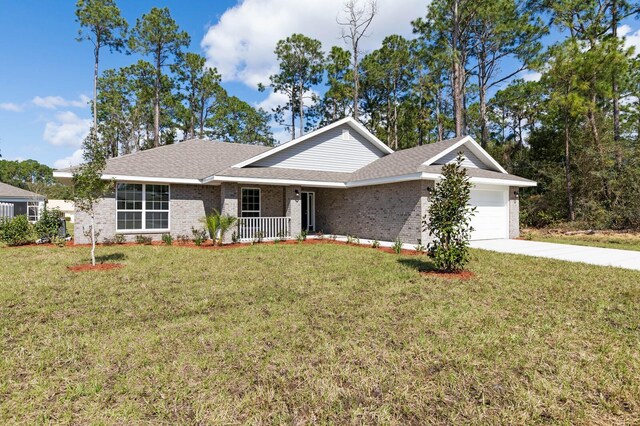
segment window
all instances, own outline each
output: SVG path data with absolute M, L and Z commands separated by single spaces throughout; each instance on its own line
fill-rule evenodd
M 121 231 L 132 230 L 169 230 L 169 185 L 152 185 L 140 184 L 118 183 L 116 187 L 117 230 Z
M 28 202 L 27 205 L 27 210 L 28 220 L 31 222 L 37 222 L 39 219 L 39 202 Z
M 260 188 L 241 188 L 241 217 L 260 217 Z

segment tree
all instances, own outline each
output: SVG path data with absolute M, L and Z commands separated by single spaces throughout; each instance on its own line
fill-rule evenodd
M 515 0 L 491 0 L 484 1 L 475 16 L 470 30 L 471 44 L 471 52 L 475 60 L 475 65 L 468 71 L 477 75 L 479 103 L 479 133 L 481 145 L 486 148 L 489 141 L 489 128 L 487 116 L 488 91 L 528 68 L 541 49 L 539 38 L 547 32 L 539 17 L 535 19 L 531 11 L 523 10 Z M 519 66 L 512 67 L 509 71 L 501 73 L 500 65 L 502 61 L 509 57 L 518 60 Z
M 179 56 L 182 49 L 190 44 L 190 37 L 188 33 L 179 30 L 178 25 L 171 16 L 168 8 L 159 9 L 154 7 L 148 14 L 144 14 L 141 18 L 137 20 L 132 35 L 129 40 L 129 45 L 132 50 L 143 55 L 152 55 L 155 70 L 154 93 L 154 147 L 160 146 L 160 131 L 162 91 L 163 82 L 162 67 L 167 66 L 170 58 Z
M 367 32 L 378 10 L 376 0 L 366 0 L 365 4 L 361 6 L 359 0 L 347 0 L 344 6 L 344 18 L 337 20 L 338 24 L 342 26 L 342 39 L 348 44 L 351 49 L 353 84 L 353 106 L 352 110 L 353 118 L 357 120 L 359 117 L 359 91 L 360 71 L 359 54 L 361 53 L 360 46 L 361 39 L 368 36 Z
M 475 0 L 434 0 L 428 7 L 426 18 L 420 18 L 412 22 L 414 33 L 419 33 L 421 42 L 440 53 L 438 57 L 447 61 L 447 67 L 450 72 L 450 84 L 451 88 L 455 131 L 455 136 L 464 136 L 467 132 L 465 119 L 466 103 L 466 86 L 469 75 L 468 64 L 470 53 L 473 24 L 478 12 L 483 6 L 484 2 Z
M 429 231 L 429 235 L 433 237 L 433 241 L 428 246 L 429 256 L 433 259 L 437 269 L 446 272 L 456 272 L 461 271 L 469 260 L 469 254 L 468 247 L 472 229 L 470 222 L 476 208 L 468 206 L 470 198 L 471 184 L 465 170 L 462 166 L 464 159 L 463 153 L 459 153 L 455 162 L 447 164 L 442 167 L 442 180 L 437 183 L 431 195 L 431 202 L 428 214 L 422 219 L 423 229 Z
M 96 235 L 95 215 L 97 205 L 112 188 L 112 181 L 107 181 L 102 179 L 102 172 L 106 166 L 107 152 L 106 146 L 100 142 L 96 134 L 95 129 L 91 129 L 89 134 L 83 143 L 83 155 L 84 163 L 73 171 L 73 192 L 72 199 L 77 209 L 89 215 L 91 220 L 90 228 L 88 232 L 92 244 L 91 253 L 92 265 L 95 266 L 96 262 L 95 257 Z
M 279 60 L 279 73 L 270 76 L 270 86 L 274 92 L 286 94 L 289 98 L 289 110 L 291 114 L 291 129 L 292 139 L 295 139 L 295 116 L 299 116 L 299 132 L 300 136 L 304 134 L 305 123 L 304 118 L 304 100 L 310 98 L 315 102 L 315 96 L 309 93 L 313 85 L 319 84 L 322 80 L 324 67 L 323 63 L 324 59 L 320 41 L 307 37 L 301 34 L 295 34 L 278 42 L 274 52 Z M 260 85 L 259 89 L 264 90 L 264 86 Z
M 219 85 L 221 77 L 215 68 L 209 68 L 205 66 L 206 59 L 202 56 L 194 53 L 189 52 L 180 56 L 178 62 L 171 67 L 174 72 L 180 85 L 180 89 L 185 91 L 183 96 L 187 102 L 186 135 L 190 138 L 195 138 L 196 132 L 198 128 L 198 137 L 202 138 L 204 135 L 204 127 L 212 102 L 222 95 L 222 87 Z
M 399 110 L 404 99 L 408 94 L 413 75 L 413 63 L 411 55 L 411 46 L 409 41 L 398 35 L 387 36 L 383 41 L 382 47 L 363 58 L 362 66 L 365 73 L 364 81 L 366 86 L 379 92 L 374 97 L 381 103 L 375 107 L 383 119 L 387 144 L 398 150 L 399 144 L 398 130 L 399 116 Z M 380 114 L 380 110 L 386 111 Z
M 97 99 L 99 68 L 99 56 L 101 47 L 108 47 L 112 50 L 120 51 L 124 46 L 124 40 L 128 26 L 126 20 L 121 17 L 120 10 L 113 0 L 78 0 L 76 7 L 76 17 L 81 27 L 79 31 L 78 41 L 88 40 L 91 41 L 94 47 L 94 77 L 93 100 L 93 128 L 98 130 L 97 119 Z
M 229 142 L 260 145 L 273 146 L 275 142 L 269 126 L 269 114 L 261 109 L 256 109 L 247 103 L 234 96 L 228 96 L 225 91 L 219 98 L 218 102 L 209 110 L 210 117 L 207 122 L 208 134 L 212 137 L 219 140 Z
M 320 107 L 321 125 L 326 125 L 339 120 L 351 114 L 351 102 L 353 98 L 353 76 L 349 68 L 351 61 L 351 53 L 337 46 L 333 46 L 327 57 L 325 66 L 327 74 L 327 89 L 324 94 Z

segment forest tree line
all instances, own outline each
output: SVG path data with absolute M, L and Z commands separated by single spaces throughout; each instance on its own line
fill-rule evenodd
M 348 0 L 338 18 L 344 43 L 325 49 L 319 41 L 302 34 L 293 34 L 274 45 L 280 69 L 258 88 L 284 94 L 289 101 L 267 112 L 225 92 L 217 69 L 206 67 L 203 55 L 186 51 L 191 37 L 180 29 L 167 8 L 153 8 L 129 26 L 113 0 L 79 0 L 76 13 L 80 28 L 79 41 L 88 40 L 93 44 L 95 85 L 94 124 L 111 157 L 196 137 L 243 143 L 273 145 L 272 119 L 283 125 L 293 138 L 347 116 L 354 116 L 393 149 L 405 149 L 469 133 L 511 173 L 538 181 L 538 187 L 522 191 L 522 219 L 527 225 L 546 226 L 572 221 L 582 226 L 606 228 L 640 228 L 640 53 L 624 47 L 620 23 L 638 16 L 639 3 L 623 0 L 524 0 L 434 0 L 425 7 L 425 15 L 412 20 L 414 38 L 390 34 L 376 51 L 363 52 L 358 42 L 375 27 L 376 3 L 371 0 Z M 106 50 L 138 54 L 145 58 L 123 68 L 99 70 L 100 52 Z M 543 42 L 548 34 L 558 35 L 553 43 Z M 523 78 L 535 72 L 538 78 Z

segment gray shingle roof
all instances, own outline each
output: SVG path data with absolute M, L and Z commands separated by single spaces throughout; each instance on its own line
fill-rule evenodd
M 108 175 L 119 175 L 143 177 L 197 179 L 203 179 L 219 172 L 270 149 L 269 147 L 194 139 L 174 144 L 137 152 L 109 159 L 104 173 Z M 69 168 L 61 171 L 71 171 Z
M 229 168 L 221 172 L 216 174 L 216 176 L 245 177 L 283 179 L 311 181 L 340 182 L 347 182 L 352 174 L 350 173 L 322 171 L 283 168 L 269 167 L 246 167 L 244 168 Z
M 105 174 L 156 178 L 170 178 L 203 180 L 208 177 L 216 176 L 334 182 L 343 183 L 398 176 L 417 173 L 441 173 L 441 165 L 422 166 L 424 162 L 459 142 L 464 137 L 459 137 L 435 143 L 398 151 L 380 158 L 352 173 L 348 173 L 268 167 L 256 167 L 234 168 L 232 166 L 264 152 L 271 148 L 261 146 L 209 141 L 197 139 L 137 152 L 108 160 Z M 528 184 L 532 181 L 513 175 L 488 170 L 467 168 L 468 176 L 518 181 Z M 71 171 L 69 168 L 61 171 Z
M 467 175 L 473 178 L 487 178 L 503 180 L 508 180 L 521 182 L 526 183 L 532 183 L 533 181 L 515 175 L 509 174 L 488 170 L 476 168 L 466 168 Z M 442 169 L 442 165 L 431 165 L 429 166 L 420 166 L 419 171 L 426 173 L 440 174 Z
M 45 197 L 35 193 L 1 182 L 0 183 L 0 201 L 4 198 L 19 198 L 33 200 L 31 199 L 44 200 Z
M 372 179 L 403 175 L 420 172 L 419 167 L 426 161 L 441 152 L 449 148 L 459 142 L 463 137 L 456 138 L 435 143 L 397 151 L 381 158 L 358 170 L 354 173 L 350 180 L 355 181 Z

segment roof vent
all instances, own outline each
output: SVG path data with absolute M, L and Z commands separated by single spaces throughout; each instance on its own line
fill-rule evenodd
M 350 134 L 348 129 L 343 129 L 342 132 L 342 139 L 345 140 L 349 140 L 350 138 Z

